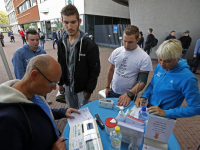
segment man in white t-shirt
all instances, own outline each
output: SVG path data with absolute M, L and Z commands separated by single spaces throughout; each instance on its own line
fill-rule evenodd
M 137 44 L 137 43 L 139 39 L 139 31 L 138 27 L 132 25 L 125 28 L 125 29 L 123 33 L 123 44 L 124 46 L 118 48 L 113 51 L 108 60 L 111 64 L 109 70 L 108 69 L 106 88 L 106 97 L 112 97 L 119 98 L 118 103 L 119 106 L 126 106 L 129 104 L 130 100 L 134 100 L 135 94 L 140 92 L 145 86 L 148 76 L 149 71 L 152 71 L 152 63 L 150 58 L 148 54 L 141 49 Z M 112 86 L 110 89 L 111 80 L 112 82 Z

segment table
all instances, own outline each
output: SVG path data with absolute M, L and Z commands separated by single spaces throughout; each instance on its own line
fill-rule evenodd
M 115 118 L 117 115 L 119 111 L 118 111 L 113 108 L 114 109 L 109 109 L 103 108 L 98 106 L 98 100 L 96 100 L 94 101 L 89 103 L 80 108 L 80 109 L 83 108 L 88 107 L 90 111 L 90 112 L 95 119 L 95 116 L 93 115 L 97 114 L 99 115 L 105 126 L 105 120 L 106 118 L 111 117 Z M 98 125 L 98 129 L 101 137 L 103 148 L 105 150 L 111 149 L 107 147 L 111 147 L 111 142 L 109 138 L 109 136 L 105 131 L 105 129 L 101 130 L 101 129 Z M 180 150 L 180 148 L 175 136 L 174 135 L 173 133 L 172 133 L 168 142 L 168 149 L 171 150 Z M 67 138 L 69 137 L 69 133 L 70 129 L 69 124 L 67 124 L 64 130 L 63 135 L 66 139 Z M 122 145 L 121 150 L 127 150 L 128 148 L 128 144 L 122 142 Z M 113 100 L 115 103 L 116 105 L 118 99 L 116 98 L 107 98 Z M 129 108 L 131 108 L 135 105 L 134 104 L 133 102 L 130 107 L 129 105 Z M 70 142 L 66 141 L 67 147 L 68 148 L 69 143 Z M 125 109 L 124 112 L 126 111 Z

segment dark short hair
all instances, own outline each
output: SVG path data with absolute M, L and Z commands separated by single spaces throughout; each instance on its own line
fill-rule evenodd
M 63 18 L 62 15 L 67 16 L 76 15 L 77 20 L 79 20 L 79 13 L 76 7 L 70 3 L 71 4 L 69 4 L 62 8 L 61 13 L 61 18 Z
M 139 28 L 138 27 L 133 25 L 129 25 L 129 26 L 125 28 L 123 34 L 129 35 L 127 36 L 135 35 L 135 38 L 138 39 L 139 37 Z
M 34 29 L 28 29 L 26 32 L 26 37 L 28 40 L 28 36 L 29 34 L 34 35 L 38 35 L 39 36 L 38 32 Z
M 140 36 L 143 36 L 143 32 L 142 31 L 138 32 L 142 35 Z
M 38 31 L 40 31 L 40 28 L 38 28 Z
M 176 31 L 172 30 L 171 33 Z
M 151 29 L 150 27 L 149 30 L 152 34 L 153 30 L 152 27 Z

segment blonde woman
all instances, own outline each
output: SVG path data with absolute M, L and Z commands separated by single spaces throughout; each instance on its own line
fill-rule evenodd
M 197 78 L 193 74 L 190 70 L 185 60 L 181 59 L 182 51 L 182 47 L 180 41 L 175 39 L 171 39 L 163 42 L 159 47 L 156 52 L 158 59 L 159 64 L 155 67 L 154 75 L 151 81 L 145 91 L 142 95 L 141 98 L 136 100 L 135 104 L 137 107 L 144 105 L 148 106 L 148 111 L 150 114 L 157 115 L 169 118 L 174 118 L 189 117 L 197 115 L 200 115 L 200 96 Z M 186 99 L 188 106 L 184 107 L 180 107 L 184 99 Z

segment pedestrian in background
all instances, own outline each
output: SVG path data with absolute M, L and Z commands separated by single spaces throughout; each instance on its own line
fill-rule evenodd
M 12 30 L 10 31 L 10 35 L 11 41 L 9 42 L 15 42 L 15 38 Z
M 148 55 L 150 55 L 150 51 L 152 47 L 152 45 L 154 38 L 155 38 L 153 34 L 152 35 L 153 30 L 154 29 L 150 28 L 148 29 L 148 33 L 145 43 L 144 51 L 147 52 Z
M 139 47 L 143 49 L 144 47 L 144 39 L 142 31 L 140 31 L 139 34 L 139 39 L 138 43 L 137 43 Z
M 181 42 L 183 50 L 182 51 L 182 58 L 184 58 L 189 47 L 191 43 L 192 39 L 189 35 L 190 32 L 187 30 L 184 32 L 184 36 L 180 37 L 179 39 Z
M 58 39 L 62 38 L 62 36 L 63 34 L 61 29 L 59 29 L 58 34 Z
M 197 67 L 191 68 L 190 69 L 194 74 L 198 74 L 197 71 L 198 65 L 199 67 L 200 59 L 200 39 L 198 39 L 195 46 L 194 55 L 193 57 L 197 59 L 198 61 L 197 60 L 198 64 Z
M 57 35 L 56 30 L 53 30 L 52 36 L 53 42 L 53 49 L 55 49 L 55 42 L 57 44 L 58 39 Z
M 171 31 L 170 35 L 167 36 L 165 40 L 174 39 L 176 39 L 175 35 L 175 31 L 173 31 L 175 30 Z
M 25 42 L 27 44 L 25 37 L 25 35 L 23 29 L 21 27 L 20 34 L 24 45 Z
M 3 41 L 4 37 L 4 36 L 2 32 L 0 32 L 0 40 L 3 47 L 5 46 L 4 43 L 4 39 Z
M 38 28 L 38 32 L 40 40 L 40 45 L 42 48 L 43 49 L 44 49 L 45 37 L 45 36 L 44 32 L 40 31 L 40 28 Z

